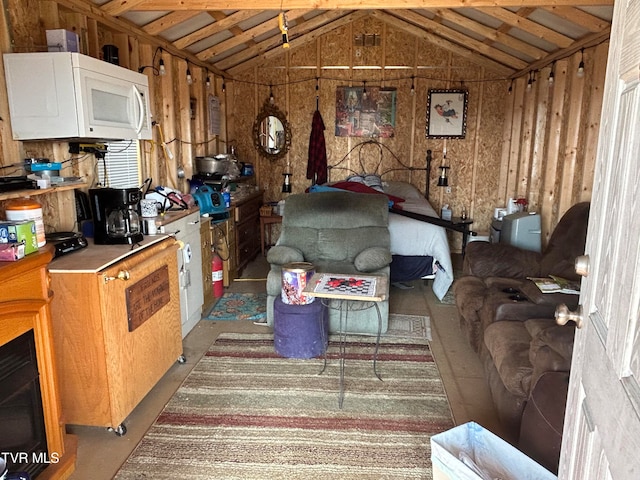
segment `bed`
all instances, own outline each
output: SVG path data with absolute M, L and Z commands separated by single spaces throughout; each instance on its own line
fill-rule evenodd
M 425 196 L 411 183 L 394 180 L 385 180 L 384 176 L 392 172 L 403 171 L 424 171 L 429 179 L 431 155 L 428 153 L 425 167 L 407 167 L 385 146 L 376 141 L 369 140 L 354 147 L 349 153 L 357 149 L 361 171 L 370 173 L 357 173 L 343 165 L 345 159 L 329 167 L 331 174 L 330 181 L 321 186 L 314 186 L 309 190 L 316 191 L 335 188 L 375 194 L 386 193 L 390 201 L 389 227 L 393 259 L 390 275 L 391 282 L 399 283 L 428 278 L 433 278 L 432 290 L 441 301 L 453 282 L 453 272 L 446 228 L 402 215 L 393 211 L 411 212 L 433 218 L 440 218 L 428 200 L 428 180 Z M 363 147 L 373 146 L 381 151 L 379 156 L 363 153 Z M 391 158 L 388 162 L 384 162 L 383 155 L 386 151 Z M 346 171 L 347 175 L 334 173 L 340 170 Z M 383 162 L 388 164 L 389 168 L 382 170 Z M 338 180 L 331 179 L 339 175 L 344 178 Z

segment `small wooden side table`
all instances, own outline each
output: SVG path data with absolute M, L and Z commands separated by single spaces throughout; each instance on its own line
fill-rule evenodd
M 266 236 L 267 245 L 270 246 L 272 245 L 272 227 L 274 224 L 278 224 L 282 223 L 282 216 L 278 215 L 270 215 L 268 216 L 260 216 L 260 225 L 261 245 L 262 255 L 265 256 L 265 238 Z
M 360 309 L 375 307 L 378 319 L 378 330 L 373 357 L 373 371 L 378 379 L 382 380 L 377 370 L 376 364 L 380 341 L 382 320 L 378 303 L 387 299 L 389 290 L 388 277 L 383 275 L 320 273 L 315 273 L 309 281 L 303 291 L 306 295 L 329 300 L 339 300 L 340 326 L 339 330 L 340 342 L 339 356 L 340 360 L 340 373 L 338 406 L 342 408 L 344 397 L 344 385 L 347 327 L 349 308 L 349 303 L 355 301 L 360 302 Z M 326 366 L 326 351 L 325 353 L 325 368 Z

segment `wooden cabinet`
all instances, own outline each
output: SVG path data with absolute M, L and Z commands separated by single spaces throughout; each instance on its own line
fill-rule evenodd
M 6 344 L 32 329 L 34 336 L 45 429 L 48 453 L 48 458 L 58 458 L 57 463 L 53 463 L 38 475 L 38 479 L 67 479 L 75 469 L 77 442 L 76 437 L 65 433 L 64 416 L 60 403 L 59 391 L 60 385 L 51 326 L 49 281 L 47 267 L 52 257 L 52 248 L 46 247 L 16 262 L 0 262 L 0 345 Z
M 233 213 L 232 211 L 235 224 L 237 275 L 241 275 L 242 269 L 260 252 L 260 229 L 259 210 L 263 203 L 263 193 L 259 191 L 244 198 L 236 203 Z
M 202 311 L 207 312 L 212 308 L 215 303 L 215 297 L 213 296 L 212 283 L 212 246 L 211 219 L 207 217 L 201 217 L 200 231 L 201 243 L 202 269 L 203 291 L 203 306 Z
M 68 423 L 95 426 L 111 427 L 122 433 L 124 420 L 165 373 L 182 356 L 182 350 L 177 258 L 178 243 L 171 237 L 157 237 L 133 252 L 130 246 L 98 246 L 91 244 L 87 248 L 56 260 L 51 267 L 51 285 L 54 295 L 51 305 L 56 356 L 60 372 L 60 389 L 65 418 Z M 113 258 L 104 264 L 106 257 Z

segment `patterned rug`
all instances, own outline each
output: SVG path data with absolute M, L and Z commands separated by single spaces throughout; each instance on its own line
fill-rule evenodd
M 338 408 L 339 371 L 338 346 L 331 336 L 326 370 L 320 375 L 323 359 L 302 360 L 282 358 L 275 355 L 272 334 L 224 334 L 219 337 L 185 380 L 115 477 L 119 480 L 148 478 L 156 480 L 253 479 L 299 479 L 338 478 L 346 480 L 365 479 L 432 479 L 430 456 L 430 436 L 453 427 L 450 409 L 438 371 L 426 340 L 383 338 L 379 348 L 377 367 L 383 381 L 377 379 L 371 367 L 375 338 L 347 336 L 343 409 Z
M 225 293 L 217 302 L 209 314 L 205 317 L 207 320 L 230 321 L 238 320 L 261 321 L 266 321 L 266 293 Z
M 403 314 L 389 313 L 388 329 L 384 336 L 387 337 L 397 337 L 404 338 L 411 337 L 424 338 L 431 341 L 430 316 L 406 315 Z

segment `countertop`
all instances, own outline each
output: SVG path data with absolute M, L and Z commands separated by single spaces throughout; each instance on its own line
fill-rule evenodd
M 153 236 L 145 236 L 142 241 L 132 246 L 127 244 L 117 245 L 96 245 L 92 238 L 88 238 L 88 247 L 54 259 L 49 265 L 49 271 L 52 273 L 96 273 L 129 256 L 140 251 L 145 248 L 158 243 L 170 237 L 169 235 L 157 235 Z

